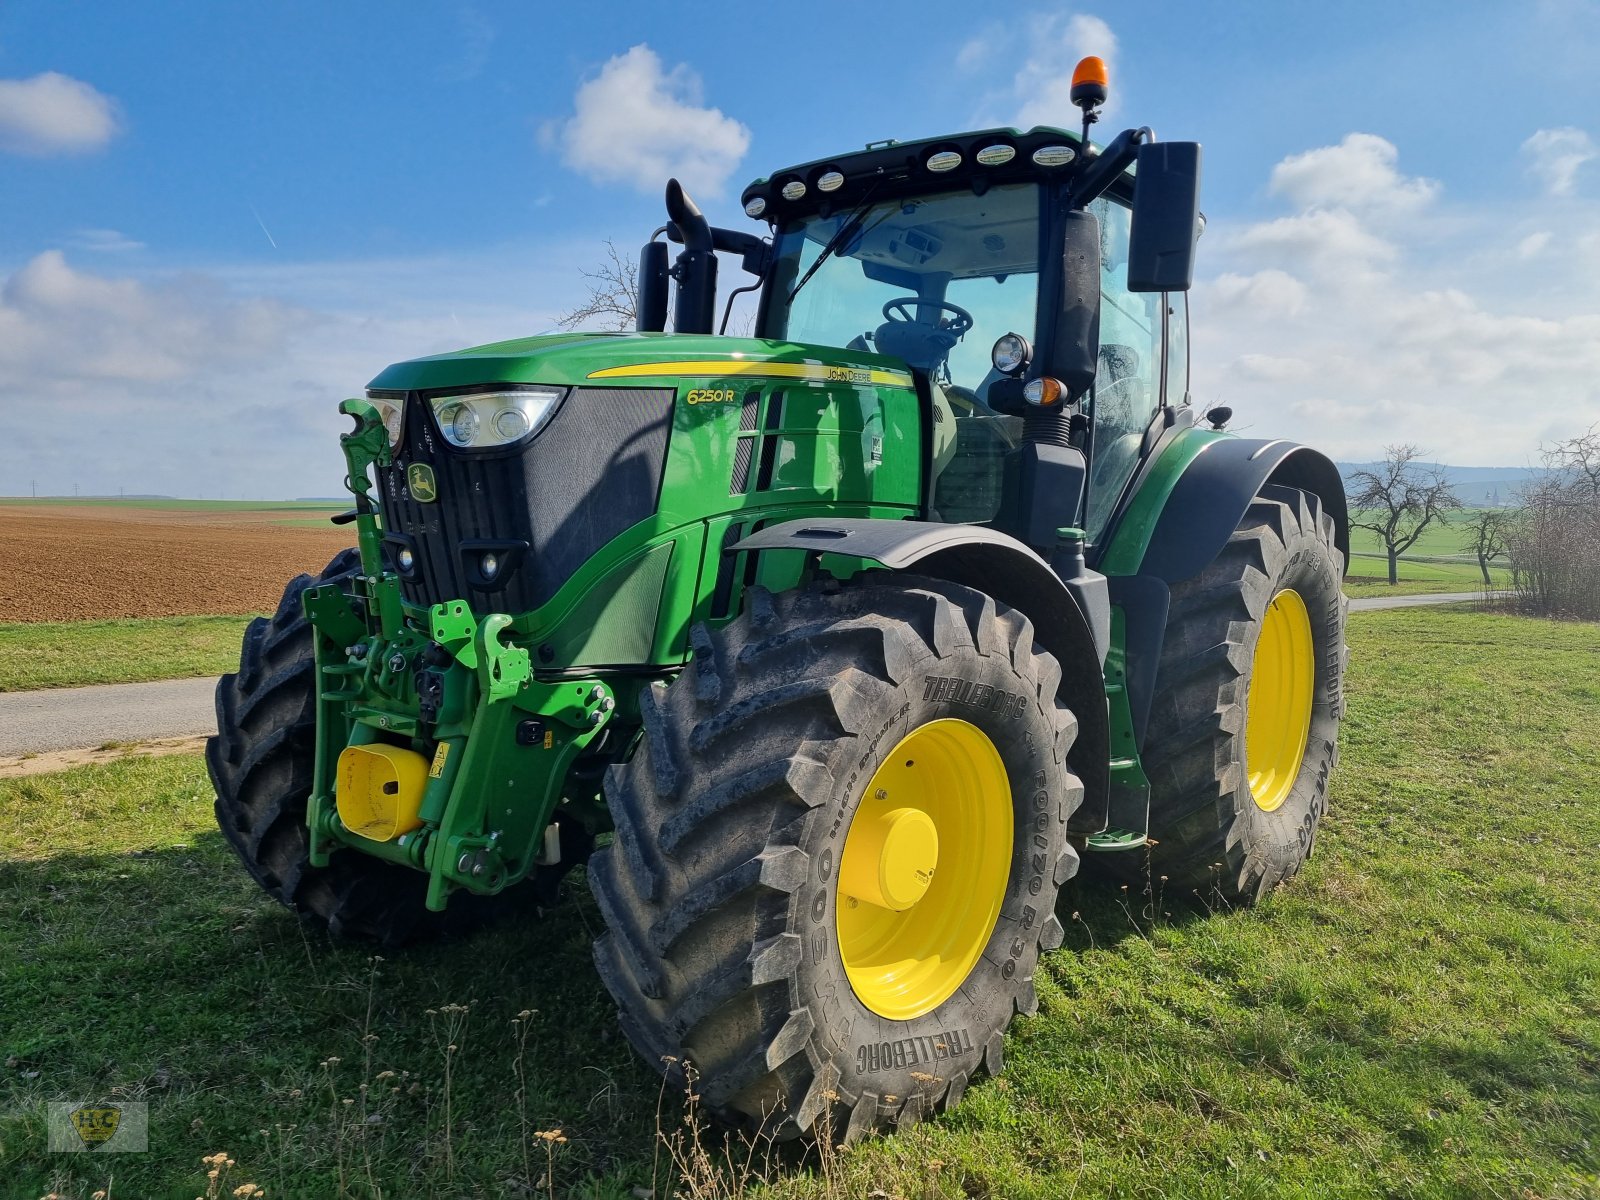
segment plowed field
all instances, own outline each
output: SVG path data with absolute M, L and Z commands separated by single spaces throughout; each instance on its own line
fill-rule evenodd
M 353 529 L 323 524 L 285 524 L 315 521 L 337 511 L 331 507 L 216 503 L 205 505 L 0 503 L 0 623 L 259 612 L 274 609 L 288 580 L 301 572 L 320 570 L 337 551 L 353 543 Z

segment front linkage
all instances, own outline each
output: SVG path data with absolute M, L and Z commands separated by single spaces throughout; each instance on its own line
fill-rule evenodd
M 318 712 L 313 789 L 308 803 L 309 863 L 325 868 L 336 851 L 347 848 L 428 873 L 427 908 L 441 912 L 456 887 L 491 895 L 562 858 L 556 810 L 592 834 L 610 826 L 595 787 L 572 794 L 573 766 L 619 716 L 618 698 L 608 682 L 594 678 L 535 679 L 527 650 L 503 640 L 514 622 L 505 613 L 476 617 L 460 599 L 412 612 L 403 605 L 397 577 L 384 567 L 376 508 L 370 490 L 369 469 L 392 464 L 387 435 L 378 410 L 366 400 L 350 399 L 339 410 L 357 420 L 356 430 L 342 436 L 362 568 L 351 589 L 328 583 L 303 593 L 304 612 L 314 629 Z

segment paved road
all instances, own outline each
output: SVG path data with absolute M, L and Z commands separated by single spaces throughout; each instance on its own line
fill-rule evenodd
M 1484 599 L 1484 592 L 1455 592 L 1386 597 L 1374 597 L 1350 600 L 1350 611 L 1365 611 L 1463 602 Z
M 211 733 L 215 727 L 213 696 L 216 681 L 213 677 L 150 683 L 113 685 L 0 694 L 0 758 L 62 750 L 90 749 L 111 742 L 133 742 Z M 1452 603 L 1482 598 L 1479 592 L 1460 592 L 1351 600 L 1351 610 L 1358 611 Z
M 213 702 L 216 678 L 194 678 L 170 681 L 0 693 L 0 758 L 52 751 L 93 748 L 109 742 L 131 742 L 208 733 L 216 729 Z

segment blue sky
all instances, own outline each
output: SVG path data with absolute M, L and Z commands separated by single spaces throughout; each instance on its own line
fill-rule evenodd
M 965 4 L 671 7 L 653 5 L 76 3 L 10 0 L 0 10 L 0 396 L 13 432 L 0 440 L 0 493 L 141 492 L 276 497 L 337 491 L 336 405 L 390 360 L 543 329 L 583 295 L 581 274 L 610 238 L 631 250 L 659 221 L 665 174 L 680 172 L 716 221 L 742 224 L 734 199 L 747 179 L 866 142 L 1049 117 L 1068 122 L 1063 85 L 1079 53 L 1103 52 L 1114 69 L 1110 128 L 1134 123 L 1205 144 L 1207 230 L 1194 302 L 1197 399 L 1231 404 L 1252 433 L 1301 437 L 1351 459 L 1404 439 L 1454 463 L 1522 465 L 1546 442 L 1600 420 L 1600 5 L 1584 0 L 1519 4 L 1156 4 L 1003 7 Z

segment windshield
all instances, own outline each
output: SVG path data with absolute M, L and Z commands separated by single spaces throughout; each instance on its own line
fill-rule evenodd
M 932 518 L 950 522 L 982 523 L 994 520 L 1001 503 L 1004 457 L 1021 441 L 1022 421 L 987 407 L 988 387 L 999 377 L 990 364 L 993 342 L 1012 331 L 1034 340 L 1040 236 L 1040 193 L 1036 183 L 993 187 L 979 197 L 968 190 L 921 197 L 886 200 L 832 216 L 802 218 L 782 229 L 777 244 L 778 265 L 769 293 L 765 336 L 890 355 L 927 374 L 932 402 Z
M 859 211 L 803 218 L 783 229 L 777 243 L 778 264 L 767 321 L 767 336 L 877 352 L 898 357 L 940 381 L 983 394 L 991 377 L 990 351 L 994 341 L 1009 331 L 1034 337 L 1039 241 L 1039 200 L 1037 184 L 998 186 L 978 197 L 969 190 L 922 197 L 886 200 Z M 838 239 L 832 254 L 818 264 L 824 249 Z

